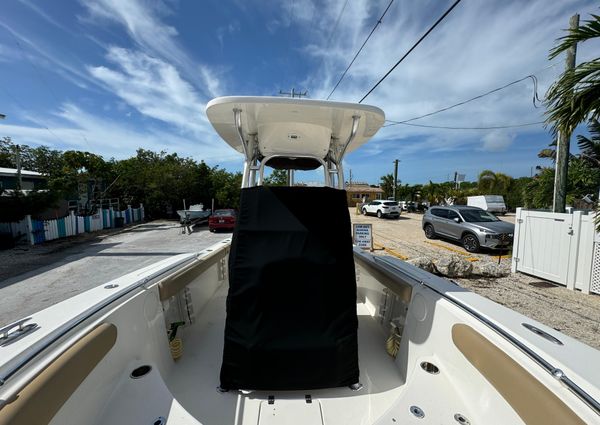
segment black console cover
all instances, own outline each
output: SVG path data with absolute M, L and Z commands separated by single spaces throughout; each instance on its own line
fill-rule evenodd
M 232 243 L 229 261 L 230 272 L 223 360 L 220 378 L 223 389 L 292 390 L 326 388 L 350 385 L 359 382 L 356 300 L 356 285 L 351 236 L 350 220 L 345 191 L 323 187 L 255 187 L 242 190 L 240 208 Z

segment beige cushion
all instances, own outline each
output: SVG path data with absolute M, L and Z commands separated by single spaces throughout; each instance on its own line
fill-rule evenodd
M 504 352 L 486 338 L 469 326 L 464 324 L 455 324 L 452 329 L 452 337 L 455 345 L 469 361 L 502 396 L 527 425 L 584 425 L 585 423 L 563 402 L 550 390 Z M 491 410 L 489 414 L 495 414 Z
M 87 376 L 113 347 L 117 337 L 117 328 L 114 324 L 103 323 L 84 336 L 37 375 L 29 384 L 18 393 L 16 397 L 0 410 L 0 425 L 47 425 L 63 405 L 77 389 Z

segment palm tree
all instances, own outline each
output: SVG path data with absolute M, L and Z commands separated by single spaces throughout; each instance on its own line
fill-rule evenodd
M 563 131 L 570 134 L 577 125 L 587 120 L 597 120 L 600 116 L 600 58 L 596 58 L 590 61 L 578 64 L 574 69 L 566 70 L 554 84 L 549 89 L 546 96 L 547 110 L 547 123 L 552 125 L 553 132 Z M 549 57 L 550 61 L 569 48 L 575 43 L 580 43 L 600 37 L 600 16 L 591 14 L 592 18 L 575 29 L 570 29 L 566 36 L 559 38 L 560 44 L 550 51 Z
M 551 159 L 555 164 L 556 160 L 556 149 L 557 141 L 555 140 L 549 144 L 549 148 L 542 149 L 538 154 L 539 159 L 540 158 L 546 158 Z
M 478 181 L 478 189 L 486 194 L 491 194 L 493 191 L 496 184 L 496 173 L 490 170 L 484 170 L 479 174 Z
M 600 166 L 600 122 L 597 120 L 591 120 L 588 124 L 588 128 L 590 132 L 591 139 L 581 135 L 577 135 L 578 145 L 581 152 L 580 156 L 583 160 L 588 162 L 595 166 Z

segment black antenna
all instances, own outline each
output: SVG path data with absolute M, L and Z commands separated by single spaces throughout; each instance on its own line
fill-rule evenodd
M 308 91 L 306 90 L 303 92 L 299 92 L 295 91 L 295 88 L 293 88 L 292 87 L 291 92 L 285 92 L 281 90 L 279 92 L 280 95 L 285 95 L 293 98 L 296 97 L 300 98 L 309 96 L 308 95 Z

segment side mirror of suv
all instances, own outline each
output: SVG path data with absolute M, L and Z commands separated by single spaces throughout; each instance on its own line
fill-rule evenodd
M 462 220 L 458 217 L 456 217 L 453 219 L 456 223 L 460 223 L 461 221 Z

